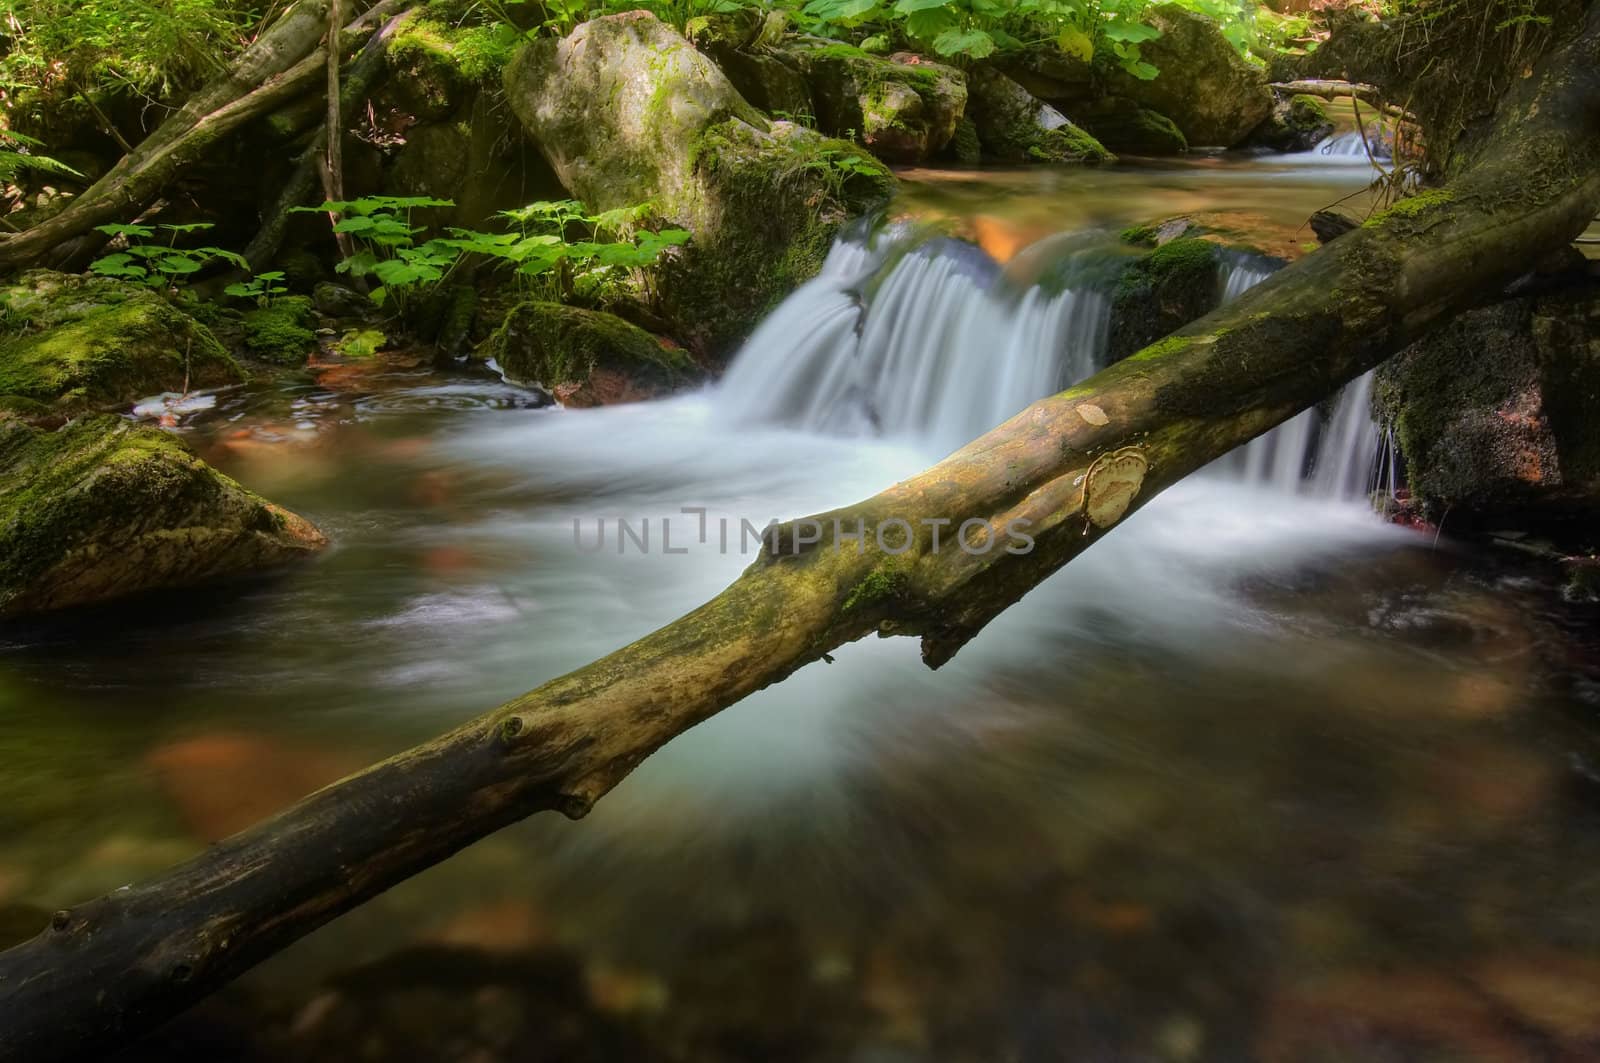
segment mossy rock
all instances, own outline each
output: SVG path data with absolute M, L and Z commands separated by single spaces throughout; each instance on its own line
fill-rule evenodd
M 1302 94 L 1276 104 L 1269 115 L 1247 140 L 1246 146 L 1281 152 L 1307 152 L 1334 133 L 1336 126 L 1321 99 Z
M 1110 150 L 1134 155 L 1164 157 L 1184 154 L 1188 149 L 1188 141 L 1174 122 L 1163 114 L 1143 107 L 1124 97 L 1105 97 L 1074 111 L 1074 116 Z
M 389 75 L 378 95 L 380 102 L 426 122 L 444 119 L 457 111 L 481 84 L 494 84 L 513 53 L 510 41 L 486 27 L 462 30 L 430 17 L 424 9 L 414 11 L 391 39 L 384 53 Z
M 797 121 L 813 127 L 816 123 L 816 109 L 808 80 L 793 60 L 781 54 L 766 51 L 752 52 L 729 50 L 716 50 L 711 53 L 719 66 L 742 96 L 752 104 L 773 117 Z
M 1112 62 L 1105 67 L 1106 87 L 1114 94 L 1171 118 L 1191 146 L 1233 147 L 1244 141 L 1272 110 L 1273 99 L 1264 74 L 1239 54 L 1216 23 L 1173 2 L 1152 8 L 1143 19 L 1162 33 L 1160 37 L 1140 43 L 1141 57 L 1160 71 L 1152 81 L 1139 79 Z
M 954 135 L 969 95 L 962 71 L 906 51 L 887 56 L 873 55 L 855 46 L 815 37 L 799 37 L 786 40 L 779 53 L 801 72 L 809 84 L 819 129 L 831 135 L 856 137 L 879 157 L 894 162 L 914 163 L 926 161 L 944 149 Z
M 976 128 L 978 138 L 986 154 L 1005 162 L 1097 163 L 1114 161 L 1115 157 L 1089 132 L 1071 123 L 1055 109 L 1037 99 L 1015 81 L 991 67 L 977 67 L 971 74 L 969 115 Z
M 957 163 L 970 166 L 981 162 L 982 154 L 981 142 L 975 123 L 968 117 L 964 115 L 947 150 L 947 155 Z
M 1124 358 L 1212 311 L 1221 302 L 1220 249 L 1215 243 L 1198 237 L 1182 237 L 1163 244 L 1132 262 L 1122 274 L 1113 291 L 1109 345 L 1112 360 Z
M 659 396 L 702 377 L 698 369 L 682 350 L 666 347 L 652 335 L 612 314 L 542 301 L 528 301 L 513 308 L 486 347 L 508 381 L 522 385 L 543 387 L 565 405 L 582 407 L 638 401 Z
M 270 305 L 250 310 L 243 315 L 242 324 L 243 342 L 250 354 L 274 364 L 296 366 L 304 364 L 308 355 L 317 348 L 316 335 L 313 329 L 313 305 L 310 296 L 285 295 L 274 299 Z
M 1386 363 L 1378 372 L 1374 401 L 1377 417 L 1395 431 L 1413 498 L 1432 521 L 1448 517 L 1455 528 L 1538 528 L 1593 544 L 1600 508 L 1600 421 L 1592 414 L 1600 400 L 1600 287 L 1590 282 L 1544 297 L 1524 297 L 1469 311 Z
M 311 554 L 326 544 L 320 532 L 305 520 L 265 501 L 205 464 L 173 435 L 107 415 L 83 417 L 53 432 L 39 430 L 0 413 L 0 616 L 57 609 L 157 588 L 187 585 L 214 577 L 251 571 Z
M 885 204 L 895 187 L 890 171 L 861 149 L 787 122 L 770 122 L 737 93 L 724 74 L 678 34 L 644 11 L 586 21 L 565 39 L 531 41 L 506 73 L 509 102 L 566 187 L 593 209 L 604 210 L 651 201 L 662 219 L 692 232 L 691 243 L 664 257 L 655 282 L 660 313 L 673 323 L 675 333 L 711 358 L 726 355 L 777 301 L 819 271 L 834 233 L 846 219 Z
M 20 396 L 68 410 L 122 406 L 159 392 L 220 386 L 243 381 L 245 374 L 210 331 L 154 292 L 113 280 L 40 270 L 28 272 L 0 289 L 0 394 Z

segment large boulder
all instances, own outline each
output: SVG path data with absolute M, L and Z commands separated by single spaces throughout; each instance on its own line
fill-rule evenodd
M 1107 96 L 1089 101 L 1075 107 L 1072 113 L 1078 122 L 1110 150 L 1135 155 L 1163 157 L 1179 155 L 1188 151 L 1188 142 L 1181 130 L 1165 115 L 1141 106 L 1126 97 Z
M 978 139 L 987 154 L 1007 162 L 1057 162 L 1090 163 L 1114 161 L 1114 156 L 1093 136 L 1073 124 L 1057 110 L 1034 97 L 1019 83 L 993 68 L 981 66 L 973 70 L 970 80 L 969 114 L 976 128 Z
M 86 416 L 55 431 L 42 431 L 0 412 L 0 616 L 63 608 L 151 589 L 192 584 L 207 578 L 250 571 L 312 554 L 326 543 L 320 532 L 302 518 L 270 504 L 209 467 L 172 435 L 111 416 Z
M 1198 236 L 1182 235 L 1143 254 L 1123 271 L 1113 292 L 1108 352 L 1113 360 L 1122 359 L 1216 309 L 1221 300 L 1221 248 L 1217 243 Z
M 1163 33 L 1161 37 L 1141 44 L 1142 57 L 1161 71 L 1153 80 L 1141 80 L 1117 66 L 1107 72 L 1108 89 L 1172 120 L 1192 146 L 1232 147 L 1239 144 L 1269 115 L 1274 102 L 1264 74 L 1241 56 L 1213 21 L 1170 2 L 1152 9 L 1144 18 Z
M 124 406 L 150 394 L 238 383 L 245 374 L 208 330 L 152 291 L 115 280 L 38 270 L 27 272 L 0 288 L 0 396 L 16 396 L 50 405 L 61 411 Z
M 854 46 L 818 38 L 797 38 L 784 45 L 783 53 L 804 74 L 810 84 L 818 126 L 830 135 L 858 137 L 875 155 L 892 162 L 917 163 L 931 159 L 951 141 L 968 100 L 967 82 L 961 71 L 908 52 L 885 57 L 869 54 Z
M 590 20 L 566 37 L 529 42 L 506 71 L 508 101 L 567 189 L 594 209 L 605 210 L 651 201 L 661 218 L 690 230 L 693 239 L 659 266 L 656 284 L 659 308 L 680 335 L 707 354 L 724 355 L 781 298 L 819 270 L 835 231 L 847 218 L 885 203 L 893 190 L 893 175 L 860 149 L 787 122 L 770 122 L 740 96 L 724 74 L 682 37 L 647 12 L 637 11 Z
M 542 387 L 567 406 L 584 407 L 652 399 L 701 378 L 701 373 L 681 349 L 667 347 L 649 333 L 611 314 L 548 302 L 528 301 L 513 308 L 485 347 L 508 381 L 522 385 Z
M 1470 311 L 1402 353 L 1379 370 L 1375 392 L 1375 413 L 1395 431 L 1413 498 L 1426 517 L 1457 527 L 1570 528 L 1591 539 L 1600 508 L 1600 420 L 1593 415 L 1600 402 L 1600 284 L 1590 280 L 1544 296 L 1518 298 Z

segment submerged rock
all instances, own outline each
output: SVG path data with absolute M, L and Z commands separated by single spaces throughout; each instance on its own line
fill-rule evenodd
M 1173 2 L 1152 8 L 1144 19 L 1163 33 L 1160 37 L 1140 44 L 1142 57 L 1161 71 L 1153 80 L 1142 80 L 1117 67 L 1108 71 L 1108 86 L 1113 93 L 1170 118 L 1193 146 L 1231 147 L 1240 143 L 1267 117 L 1274 103 L 1263 73 L 1242 57 L 1214 22 Z
M 590 20 L 562 39 L 530 41 L 506 72 L 508 101 L 569 191 L 594 209 L 604 210 L 651 201 L 662 219 L 691 231 L 693 240 L 659 265 L 656 285 L 659 308 L 686 340 L 707 353 L 723 355 L 781 298 L 819 270 L 835 230 L 848 218 L 886 202 L 894 187 L 891 173 L 862 149 L 787 122 L 770 122 L 741 97 L 717 66 L 650 13 L 638 11 Z
M 1592 414 L 1600 398 L 1600 287 L 1590 281 L 1550 295 L 1522 297 L 1468 312 L 1405 351 L 1379 370 L 1374 402 L 1379 419 L 1394 428 L 1414 498 L 1428 519 L 1458 527 L 1565 527 L 1582 536 L 1592 536 L 1593 521 L 1600 512 L 1600 422 Z
M 327 542 L 311 523 L 254 495 L 204 463 L 174 436 L 109 416 L 87 416 L 50 433 L 0 413 L 0 616 L 63 608 L 157 588 L 188 585 L 213 577 L 247 572 L 312 554 Z
M 151 394 L 242 382 L 244 373 L 210 331 L 152 291 L 114 280 L 37 270 L 28 272 L 0 288 L 0 396 L 16 396 L 69 411 L 125 405 Z
M 1114 162 L 1114 157 L 1093 135 L 1074 125 L 1056 109 L 1032 96 L 1022 85 L 993 68 L 979 67 L 973 71 L 970 83 L 971 97 L 969 111 L 982 146 L 989 155 L 1008 162 Z
M 894 162 L 917 163 L 930 159 L 951 141 L 968 100 L 968 86 L 961 71 L 908 52 L 878 57 L 851 45 L 814 38 L 802 38 L 786 46 L 783 53 L 805 75 L 809 83 L 819 127 L 830 135 L 849 136 L 853 133 L 879 157 Z
M 638 401 L 656 397 L 699 378 L 701 373 L 682 350 L 666 347 L 649 333 L 613 315 L 549 302 L 529 301 L 514 308 L 488 343 L 488 350 L 509 382 L 547 389 L 565 405 L 583 407 Z

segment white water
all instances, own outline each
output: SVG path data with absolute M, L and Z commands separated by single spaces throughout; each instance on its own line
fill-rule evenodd
M 1050 294 L 1040 287 L 1019 288 L 977 247 L 939 239 L 896 258 L 851 240 L 839 244 L 821 275 L 783 303 L 737 356 L 715 397 L 722 414 L 738 425 L 782 425 L 831 436 L 876 435 L 934 449 L 954 449 L 1043 397 L 1085 378 L 1105 365 L 1110 323 L 1110 299 L 1089 285 Z M 1375 470 L 1379 434 L 1370 419 L 1371 376 L 1352 384 L 1335 401 L 1326 424 L 1319 410 L 1308 410 L 1219 464 L 1249 482 L 1334 499 L 1357 499 L 1369 491 Z M 1218 272 L 1222 301 L 1230 302 L 1270 276 L 1274 267 L 1261 259 L 1231 254 Z

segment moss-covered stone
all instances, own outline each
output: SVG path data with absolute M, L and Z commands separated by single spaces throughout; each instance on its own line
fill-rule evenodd
M 982 153 L 981 141 L 975 123 L 968 117 L 964 115 L 958 125 L 947 151 L 948 155 L 955 161 L 964 165 L 976 165 L 981 161 Z
M 0 394 L 20 396 L 68 410 L 122 406 L 154 393 L 223 385 L 242 381 L 244 373 L 211 332 L 152 291 L 105 278 L 85 277 L 42 270 L 27 272 L 0 290 Z
M 1052 107 L 1037 100 L 1018 83 L 991 67 L 977 67 L 971 74 L 969 113 L 984 151 L 995 158 L 1010 162 L 1094 163 L 1114 161 L 1114 156 L 1088 132 L 1072 124 Z
M 1110 150 L 1136 155 L 1160 157 L 1180 155 L 1188 150 L 1188 141 L 1175 124 L 1163 114 L 1140 106 L 1129 98 L 1112 96 L 1101 98 L 1076 108 L 1073 112 L 1075 118 Z
M 1600 510 L 1600 421 L 1593 412 L 1600 401 L 1600 288 L 1590 283 L 1542 297 L 1525 297 L 1470 311 L 1403 352 L 1379 370 L 1373 404 L 1380 420 L 1394 429 L 1413 498 L 1431 520 L 1449 519 L 1452 527 L 1564 527 L 1592 546 Z
M 565 39 L 530 42 L 506 74 L 510 103 L 572 195 L 601 210 L 652 201 L 660 217 L 693 233 L 691 243 L 665 257 L 656 272 L 657 309 L 673 324 L 675 333 L 712 357 L 729 351 L 773 304 L 819 269 L 833 234 L 845 219 L 885 203 L 894 188 L 892 174 L 863 150 L 787 122 L 769 122 L 736 92 L 721 71 L 677 34 L 644 11 L 585 22 Z
M 1106 67 L 1106 83 L 1111 92 L 1170 118 L 1192 146 L 1232 147 L 1241 143 L 1269 114 L 1274 102 L 1263 73 L 1243 58 L 1212 21 L 1177 4 L 1169 3 L 1152 8 L 1144 19 L 1162 32 L 1159 38 L 1141 43 L 1141 57 L 1161 71 L 1153 80 L 1141 80 L 1112 63 Z
M 1336 125 L 1320 98 L 1300 94 L 1276 104 L 1267 118 L 1251 134 L 1246 142 L 1247 146 L 1283 152 L 1307 152 L 1334 133 Z
M 1167 242 L 1134 261 L 1124 271 L 1113 293 L 1109 348 L 1113 360 L 1127 357 L 1216 308 L 1220 304 L 1219 246 L 1199 237 L 1184 237 Z
M 244 346 L 252 355 L 275 364 L 294 366 L 304 364 L 307 355 L 316 349 L 316 336 L 313 329 L 312 300 L 309 296 L 286 295 L 276 298 L 270 305 L 253 309 L 243 314 L 242 329 Z
M 681 349 L 669 348 L 647 332 L 611 314 L 548 302 L 528 301 L 513 308 L 485 348 L 510 382 L 545 388 L 567 406 L 598 406 L 653 398 L 700 378 L 699 370 Z
M 855 46 L 813 38 L 798 38 L 786 44 L 781 52 L 807 77 L 820 130 L 832 135 L 858 138 L 879 157 L 896 162 L 914 163 L 929 160 L 949 144 L 967 103 L 968 89 L 962 71 L 911 53 L 896 53 L 887 57 L 870 54 Z
M 495 86 L 513 55 L 520 36 L 496 26 L 457 27 L 435 18 L 425 8 L 414 11 L 390 40 L 384 56 L 390 75 L 379 94 L 386 103 L 425 122 L 439 120 L 456 112 L 478 86 Z
M 111 416 L 87 416 L 50 433 L 0 413 L 0 616 L 62 608 L 156 588 L 190 584 L 212 577 L 247 571 L 308 555 L 326 543 L 320 532 L 300 517 L 269 504 L 206 465 L 173 436 Z

